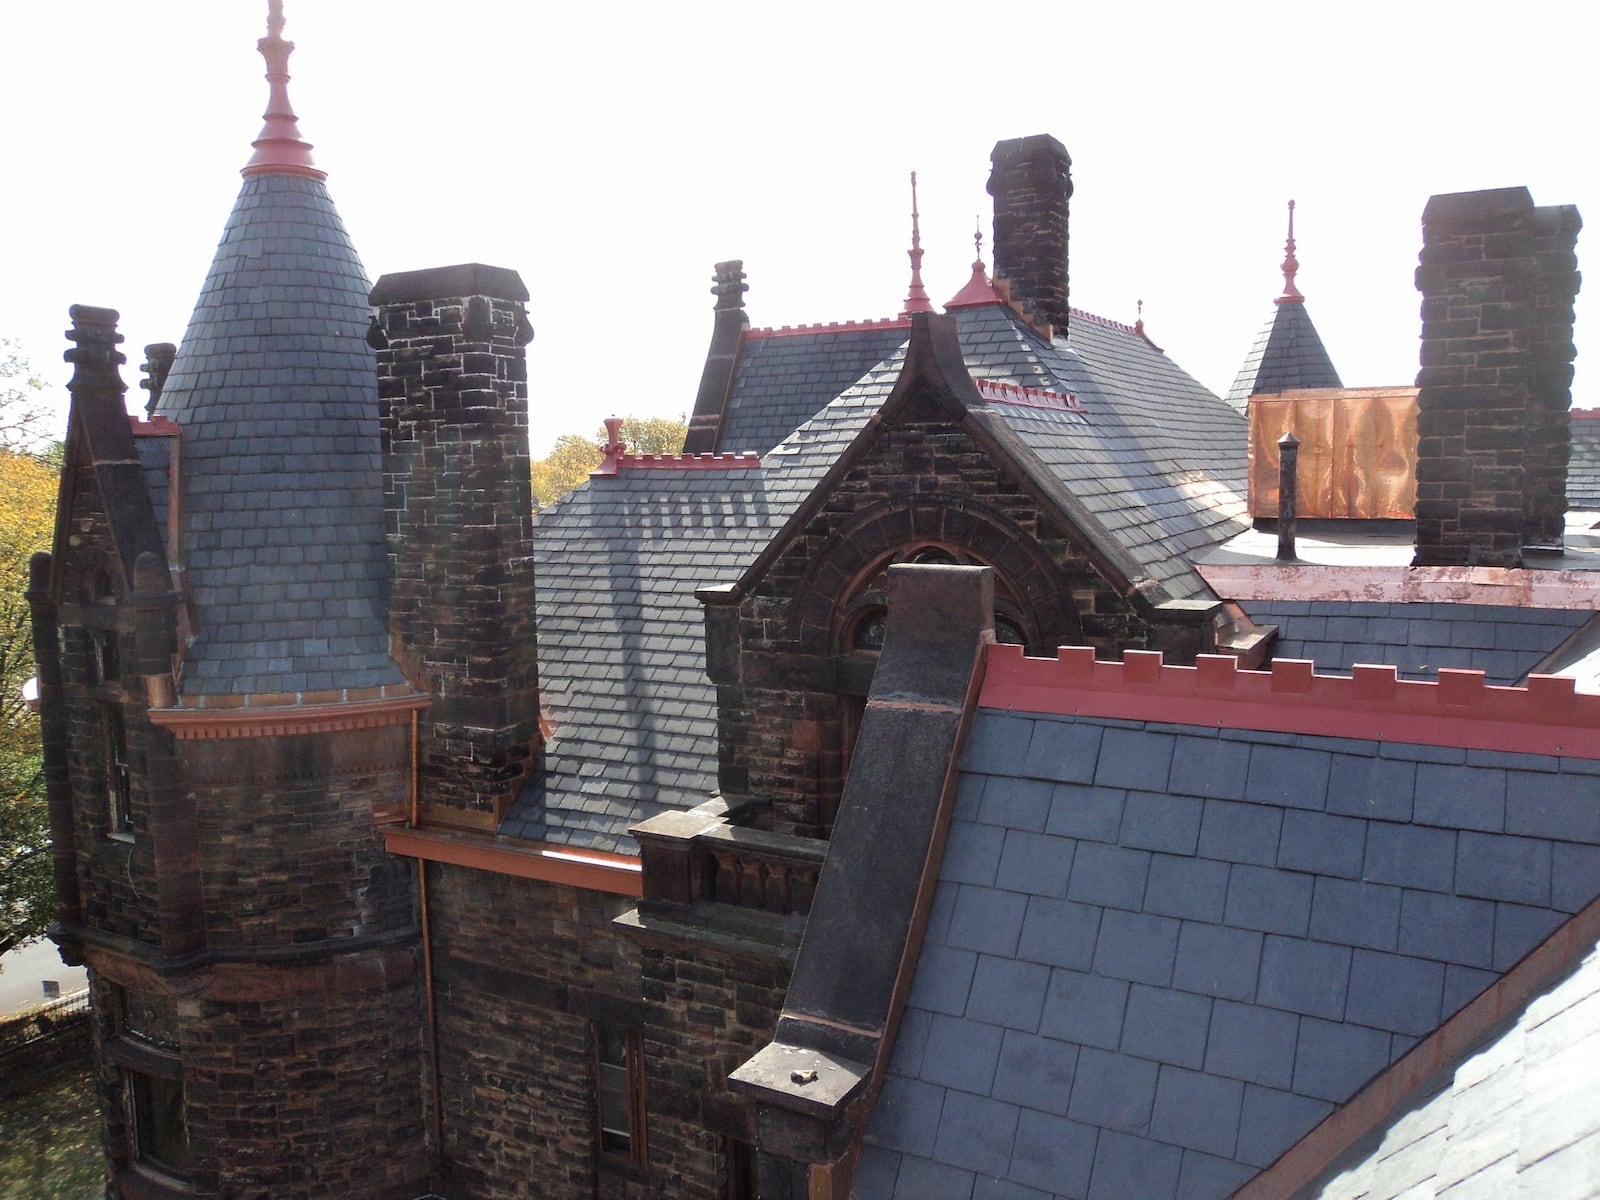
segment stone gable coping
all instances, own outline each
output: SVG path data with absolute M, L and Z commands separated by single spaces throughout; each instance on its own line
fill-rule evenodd
M 1192 668 L 1166 665 L 1160 651 L 1127 651 L 1122 662 L 1097 661 L 1092 647 L 1062 647 L 1056 659 L 1024 658 L 1021 646 L 990 646 L 981 705 L 1001 710 L 1156 721 L 1183 724 L 1600 759 L 1600 696 L 1576 693 L 1574 679 L 1533 674 L 1526 687 L 1487 686 L 1483 671 L 1442 668 L 1436 682 L 1401 680 L 1393 665 L 1356 665 L 1351 676 L 1317 675 L 1310 660 L 1279 659 L 1266 671 L 1242 671 L 1232 656 L 1200 655 Z

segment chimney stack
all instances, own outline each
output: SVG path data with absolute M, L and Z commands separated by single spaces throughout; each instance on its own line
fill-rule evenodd
M 1423 295 L 1421 369 L 1418 376 L 1417 535 L 1415 565 L 1521 566 L 1524 548 L 1559 548 L 1563 537 L 1573 357 L 1573 301 L 1580 283 L 1574 246 L 1582 221 L 1575 206 L 1535 207 L 1525 187 L 1432 196 L 1423 214 L 1424 242 L 1415 284 Z
M 993 247 L 995 278 L 1010 282 L 1011 295 L 1031 307 L 1037 320 L 1051 325 L 1063 336 L 1068 328 L 1069 304 L 1068 241 L 1068 205 L 1073 189 L 1070 175 L 1071 159 L 1059 140 L 1043 134 L 996 143 L 991 155 L 992 168 L 987 188 L 994 201 Z
M 397 658 L 411 683 L 434 697 L 420 721 L 419 765 L 425 818 L 436 824 L 492 830 L 516 795 L 540 748 L 528 435 L 526 347 L 534 335 L 523 306 L 529 295 L 516 271 L 468 264 L 383 276 L 370 294 L 377 318 L 367 337 L 377 350 L 388 556 L 391 571 L 390 628 Z

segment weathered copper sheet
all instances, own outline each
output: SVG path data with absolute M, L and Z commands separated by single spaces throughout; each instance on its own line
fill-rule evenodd
M 1278 438 L 1291 431 L 1299 439 L 1298 514 L 1301 518 L 1408 519 L 1414 516 L 1417 421 L 1416 388 L 1343 388 L 1306 390 L 1251 397 L 1249 408 L 1250 516 L 1271 518 L 1277 515 L 1279 472 Z

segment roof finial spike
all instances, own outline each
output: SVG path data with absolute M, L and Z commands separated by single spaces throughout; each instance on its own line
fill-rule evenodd
M 1299 303 L 1304 301 L 1304 297 L 1296 286 L 1295 279 L 1299 264 L 1295 256 L 1294 219 L 1295 200 L 1290 199 L 1288 203 L 1288 232 L 1285 248 L 1285 258 L 1282 265 L 1285 283 L 1283 294 L 1277 298 L 1277 303 Z
M 1135 332 L 1143 336 L 1144 332 L 1144 325 L 1142 317 L 1143 305 L 1143 301 L 1141 297 L 1136 303 L 1137 317 L 1134 328 Z
M 300 135 L 296 115 L 288 98 L 288 60 L 295 44 L 281 38 L 284 22 L 281 0 L 268 0 L 267 36 L 258 41 L 257 47 L 267 63 L 266 77 L 269 83 L 269 100 L 262 130 L 253 144 L 255 152 L 240 173 L 247 177 L 264 174 L 292 174 L 323 180 L 327 174 L 315 166 L 311 154 L 312 147 Z
M 899 316 L 906 317 L 918 312 L 933 312 L 934 308 L 922 282 L 920 270 L 923 253 L 920 242 L 919 214 L 917 205 L 916 172 L 912 171 L 910 176 L 912 199 L 912 245 L 909 254 L 911 265 L 911 280 L 905 307 Z
M 975 265 L 981 267 L 982 265 L 982 234 L 981 215 L 975 215 L 975 231 L 974 235 L 975 253 Z

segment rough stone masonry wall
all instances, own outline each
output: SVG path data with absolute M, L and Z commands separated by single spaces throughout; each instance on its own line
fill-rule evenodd
M 864 696 L 866 673 L 852 684 L 852 657 L 842 645 L 843 606 L 865 573 L 877 572 L 890 555 L 930 542 L 953 547 L 996 569 L 997 590 L 1015 598 L 1033 653 L 1045 653 L 1061 644 L 1092 644 L 1106 658 L 1152 644 L 1150 627 L 1089 559 L 1082 546 L 963 429 L 933 420 L 885 428 L 876 444 L 839 481 L 832 496 L 772 566 L 757 588 L 740 602 L 737 680 L 719 680 L 719 750 L 723 791 L 771 800 L 771 825 L 780 832 L 819 836 L 839 785 L 840 739 L 848 696 Z
M 1581 218 L 1573 206 L 1535 208 L 1525 188 L 1434 196 L 1424 212 L 1424 244 L 1415 280 L 1422 295 L 1422 368 L 1418 375 L 1417 565 L 1521 566 L 1523 547 L 1559 544 L 1563 533 L 1573 344 L 1573 300 L 1580 284 L 1574 249 Z
M 442 1193 L 454 1200 L 508 1200 L 514 1196 L 595 1197 L 602 1177 L 597 1168 L 591 1024 L 595 1019 L 633 1027 L 643 1025 L 636 951 L 616 934 L 611 920 L 632 903 L 627 898 L 486 872 L 429 864 L 431 923 L 443 1106 Z M 612 1175 L 601 1195 L 627 1195 L 631 1180 Z
M 1066 334 L 1069 319 L 1068 204 L 1073 191 L 1070 176 L 1071 159 L 1062 144 L 1046 134 L 998 142 L 991 153 L 992 168 L 987 190 L 994 199 L 993 250 L 996 277 L 1011 282 L 1012 296 L 1030 306 L 1036 319 L 1053 325 L 1058 333 Z
M 647 939 L 641 954 L 643 996 L 650 1005 L 646 1035 L 646 1088 L 652 1123 L 651 1171 L 659 1179 L 673 1179 L 676 1196 L 720 1200 L 729 1169 L 726 1138 L 754 1146 L 757 1140 L 753 1105 L 728 1091 L 727 1076 L 772 1039 L 787 990 L 792 965 L 779 956 L 713 943 Z
M 527 297 L 514 273 L 485 268 L 445 268 L 384 278 L 372 293 L 380 312 L 379 385 L 384 463 L 386 529 L 393 586 L 390 617 L 402 667 L 413 684 L 433 695 L 435 703 L 421 716 L 421 794 L 434 819 L 448 820 L 450 812 L 474 814 L 468 824 L 487 825 L 500 818 L 537 753 L 538 699 L 525 344 L 531 334 L 520 301 Z M 494 289 L 494 294 L 453 295 L 465 285 Z

